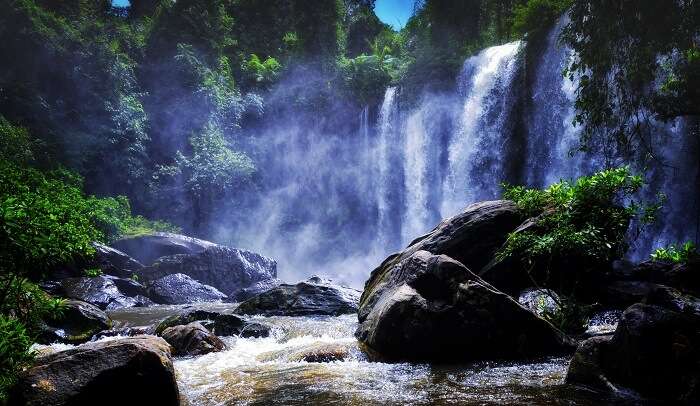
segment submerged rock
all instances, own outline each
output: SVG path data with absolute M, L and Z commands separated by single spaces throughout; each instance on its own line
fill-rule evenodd
M 99 404 L 108 405 L 153 405 L 176 406 L 180 405 L 179 393 L 170 353 L 170 347 L 163 339 L 152 336 L 137 336 L 137 337 L 90 343 L 68 350 L 37 358 L 34 366 L 22 372 L 18 383 L 11 393 L 9 406 L 83 406 Z
M 173 348 L 174 355 L 184 356 L 191 355 L 203 355 L 208 353 L 221 351 L 225 349 L 226 345 L 216 336 L 210 332 L 198 322 L 193 322 L 186 325 L 179 325 L 165 329 L 161 335 L 162 338 L 170 344 Z
M 200 322 L 218 336 L 264 337 L 270 336 L 270 327 L 256 322 L 248 321 L 241 317 L 236 315 L 225 313 L 202 310 L 195 310 L 182 314 L 169 317 L 164 320 L 154 329 L 157 334 L 162 333 L 167 328 L 179 325 L 186 325 L 196 321 Z
M 95 306 L 88 303 L 76 300 L 68 300 L 65 305 L 61 317 L 46 321 L 37 340 L 41 344 L 49 344 L 57 342 L 72 344 L 80 344 L 88 341 L 96 334 L 111 327 L 112 322 L 104 312 Z
M 566 379 L 567 383 L 584 385 L 602 390 L 625 393 L 632 392 L 642 396 L 658 400 L 681 401 L 691 404 L 700 402 L 700 315 L 697 311 L 700 307 L 698 299 L 667 291 L 661 294 L 660 303 L 671 304 L 668 308 L 653 304 L 635 304 L 625 310 L 613 335 L 594 337 L 581 343 L 570 365 Z
M 282 360 L 286 362 L 298 362 L 321 363 L 340 361 L 346 360 L 350 355 L 350 345 L 346 344 L 317 342 L 306 346 L 300 349 L 292 350 L 282 350 L 265 353 L 258 356 L 258 360 L 264 362 Z
M 367 282 L 372 290 L 363 292 L 363 299 L 359 311 L 359 323 L 356 334 L 357 338 L 371 350 L 384 358 L 403 360 L 473 360 L 534 357 L 559 352 L 570 346 L 570 341 L 559 331 L 550 324 L 525 308 L 509 296 L 499 291 L 468 270 L 464 265 L 444 255 L 433 255 L 426 251 L 417 251 L 385 271 L 381 280 Z
M 221 301 L 227 299 L 227 296 L 213 287 L 201 283 L 193 279 L 187 275 L 178 273 L 165 276 L 149 283 L 148 288 L 148 296 L 157 303 L 162 304 L 187 304 L 191 303 Z
M 240 314 L 258 314 L 268 316 L 281 316 L 338 315 L 354 313 L 357 311 L 360 292 L 352 288 L 335 285 L 330 281 L 315 276 L 305 281 L 293 285 L 283 284 L 251 298 L 243 302 L 236 308 L 235 313 Z

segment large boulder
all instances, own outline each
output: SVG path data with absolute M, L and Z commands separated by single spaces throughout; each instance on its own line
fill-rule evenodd
M 214 287 L 229 296 L 235 297 L 244 289 L 249 288 L 261 282 L 273 282 L 276 277 L 276 261 L 252 252 L 216 245 L 194 254 L 181 254 L 162 257 L 150 266 L 141 271 L 140 276 L 148 280 L 153 280 L 168 275 L 178 273 L 185 274 L 200 282 Z
M 550 324 L 525 308 L 509 296 L 497 290 L 457 261 L 444 255 L 433 255 L 426 251 L 418 251 L 387 269 L 381 280 L 371 284 L 372 291 L 365 291 L 358 315 L 359 323 L 356 336 L 372 352 L 387 359 L 419 361 L 428 360 L 446 361 L 506 358 L 512 359 L 533 357 L 559 352 L 571 346 L 570 341 L 559 331 Z
M 130 297 L 121 292 L 115 283 L 113 278 L 104 276 L 97 276 L 95 277 L 86 277 L 66 278 L 57 282 L 61 288 L 52 293 L 59 293 L 61 296 L 90 303 L 98 307 L 103 310 L 110 310 L 128 307 L 136 307 L 144 304 L 142 300 Z
M 85 302 L 74 300 L 70 300 L 65 303 L 61 316 L 46 320 L 37 341 L 43 344 L 49 344 L 57 342 L 72 344 L 79 344 L 89 341 L 93 336 L 102 331 L 108 329 L 112 326 L 112 322 L 104 312 L 95 306 Z
M 700 303 L 697 299 L 667 290 L 663 292 L 654 292 L 649 304 L 637 303 L 625 310 L 613 335 L 594 337 L 581 344 L 570 364 L 566 379 L 568 383 L 592 387 L 600 390 L 627 393 L 632 392 L 644 397 L 667 401 L 680 401 L 692 404 L 700 403 Z
M 210 332 L 198 322 L 193 322 L 186 325 L 180 325 L 167 328 L 162 332 L 161 337 L 172 346 L 174 355 L 183 356 L 193 355 L 191 356 L 202 355 L 223 350 L 227 347 L 219 338 Z
M 201 302 L 208 302 L 221 301 L 227 299 L 227 296 L 215 288 L 201 283 L 184 274 L 177 273 L 165 276 L 149 283 L 148 288 L 148 296 L 154 301 L 159 304 L 185 304 Z
M 228 313 L 203 310 L 194 310 L 178 315 L 170 316 L 159 323 L 155 330 L 156 334 L 160 334 L 168 328 L 180 325 L 185 325 L 197 321 L 210 330 L 218 336 L 262 337 L 267 337 L 270 333 L 270 327 L 253 321 L 249 321 L 239 316 Z
M 114 248 L 123 252 L 134 258 L 140 262 L 147 265 L 151 264 L 160 257 L 181 254 L 191 255 L 200 253 L 211 247 L 218 246 L 215 243 L 179 234 L 162 232 L 157 233 L 126 238 L 117 241 L 112 244 Z
M 330 281 L 315 276 L 307 280 L 294 285 L 288 284 L 283 284 L 251 298 L 243 302 L 236 308 L 235 313 L 240 314 L 274 316 L 340 315 L 357 312 L 360 292 L 352 288 L 335 285 Z
M 497 251 L 506 240 L 508 234 L 514 230 L 522 221 L 522 215 L 513 201 L 500 200 L 476 203 L 468 206 L 462 213 L 443 221 L 429 233 L 416 239 L 405 249 L 401 252 L 390 256 L 372 272 L 365 286 L 361 301 L 374 294 L 375 286 L 381 284 L 389 275 L 389 270 L 415 253 L 422 250 L 437 255 L 444 254 L 462 263 L 468 268 L 477 272 L 491 261 Z
M 88 343 L 75 348 L 41 357 L 36 360 L 34 366 L 22 372 L 18 383 L 11 393 L 9 405 L 42 406 L 83 406 L 99 404 L 104 405 L 153 405 L 180 406 L 179 393 L 170 353 L 170 347 L 163 339 L 152 336 L 139 336 L 115 340 Z
M 101 269 L 104 274 L 116 276 L 122 278 L 128 278 L 144 267 L 141 263 L 128 255 L 114 248 L 96 242 L 92 242 L 96 252 L 94 261 L 94 265 Z

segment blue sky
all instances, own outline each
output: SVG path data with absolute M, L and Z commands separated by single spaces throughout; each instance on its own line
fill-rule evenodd
M 411 15 L 413 10 L 413 6 L 416 0 L 376 0 L 375 12 L 382 21 L 392 26 L 394 29 L 399 30 L 404 26 Z M 123 7 L 129 5 L 129 0 L 112 0 L 112 5 Z
M 392 26 L 395 30 L 399 30 L 405 26 L 407 20 L 411 17 L 415 0 L 376 0 L 375 9 L 376 15 L 384 22 Z

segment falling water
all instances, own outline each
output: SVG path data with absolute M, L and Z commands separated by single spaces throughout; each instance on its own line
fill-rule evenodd
M 518 67 L 517 55 L 521 45 L 520 40 L 504 45 L 488 48 L 465 62 L 459 83 L 465 96 L 457 132 L 453 134 L 448 147 L 448 168 L 447 177 L 444 182 L 444 195 L 440 212 L 443 217 L 452 216 L 464 207 L 465 203 L 480 199 L 495 198 L 498 193 L 499 182 L 505 179 L 504 164 L 507 151 L 506 146 L 509 134 L 504 130 L 509 121 L 509 91 L 512 86 L 512 80 Z
M 376 241 L 379 246 L 395 249 L 394 244 L 395 239 L 392 232 L 393 227 L 390 200 L 392 197 L 392 192 L 391 188 L 392 184 L 390 164 L 393 158 L 391 153 L 393 150 L 392 145 L 396 143 L 394 123 L 397 107 L 395 103 L 396 87 L 389 87 L 386 91 L 379 115 L 376 152 L 374 155 L 374 162 L 377 168 L 376 174 L 377 184 L 376 188 L 377 192 L 376 196 L 378 217 L 377 220 L 377 236 Z

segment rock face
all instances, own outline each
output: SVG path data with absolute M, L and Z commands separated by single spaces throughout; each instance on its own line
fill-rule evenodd
M 379 267 L 373 270 L 367 282 L 362 296 L 361 303 L 365 302 L 366 298 L 373 295 L 376 284 L 381 284 L 388 275 L 388 271 L 396 265 L 418 251 L 423 250 L 436 255 L 444 254 L 462 263 L 468 268 L 477 272 L 491 261 L 494 254 L 504 243 L 508 234 L 521 224 L 521 214 L 513 201 L 500 200 L 476 203 L 469 206 L 461 213 L 443 221 L 431 232 L 413 241 L 405 250 L 400 253 L 389 256 Z
M 128 278 L 145 266 L 128 255 L 114 248 L 96 242 L 92 242 L 96 252 L 95 259 L 96 265 L 106 274 L 116 276 L 122 278 Z
M 88 341 L 96 334 L 111 327 L 112 323 L 108 316 L 100 309 L 88 303 L 75 300 L 69 300 L 66 304 L 61 318 L 53 320 L 48 320 L 43 328 L 38 341 L 44 344 L 49 344 L 57 342 L 72 344 L 79 344 Z
M 37 359 L 35 365 L 21 374 L 20 380 L 11 394 L 9 405 L 46 406 L 84 406 L 97 404 L 112 405 L 154 405 L 179 406 L 179 394 L 170 353 L 170 347 L 163 339 L 151 336 L 139 336 L 131 338 L 85 344 L 76 348 L 48 355 Z
M 276 262 L 253 252 L 215 245 L 207 248 L 200 252 L 192 254 L 181 254 L 162 257 L 150 266 L 142 270 L 141 276 L 148 280 L 154 280 L 167 275 L 178 273 L 185 274 L 202 283 L 216 288 L 225 294 L 234 297 L 242 290 L 250 287 L 261 282 L 273 282 L 276 277 Z
M 141 300 L 134 299 L 123 294 L 111 278 L 103 276 L 89 277 L 67 278 L 59 281 L 61 295 L 70 298 L 90 303 L 104 310 L 109 308 L 109 310 L 127 307 L 133 307 L 138 306 Z
M 182 356 L 193 355 L 203 355 L 208 353 L 221 351 L 225 349 L 226 345 L 217 337 L 211 333 L 198 322 L 194 322 L 183 326 L 182 325 L 166 328 L 161 337 L 173 347 L 174 355 Z
M 153 234 L 122 239 L 112 243 L 113 247 L 129 255 L 144 264 L 149 265 L 160 257 L 181 254 L 191 255 L 200 253 L 208 248 L 216 246 L 216 244 L 208 241 L 173 233 L 158 232 Z
M 444 255 L 433 255 L 426 251 L 417 251 L 384 271 L 382 280 L 368 282 L 371 290 L 365 290 L 359 312 L 359 324 L 356 335 L 361 342 L 382 357 L 399 360 L 468 360 L 531 357 L 561 351 L 569 345 L 569 341 L 554 327 L 525 308 L 509 296 L 497 290 L 467 269 L 464 265 Z
M 599 389 L 626 392 L 632 391 L 642 396 L 658 400 L 675 401 L 697 404 L 700 400 L 700 302 L 695 298 L 685 296 L 669 288 L 664 287 L 664 291 L 652 293 L 648 304 L 635 304 L 625 310 L 613 335 L 591 338 L 580 345 L 570 365 L 566 379 L 568 383 L 585 385 Z
M 360 292 L 354 289 L 335 285 L 328 281 L 315 277 L 294 285 L 282 284 L 241 303 L 234 313 L 239 314 L 258 314 L 268 316 L 282 316 L 337 315 L 353 313 L 357 312 Z
M 159 324 L 155 330 L 157 334 L 162 333 L 167 328 L 180 325 L 186 325 L 193 322 L 198 321 L 218 336 L 264 337 L 270 336 L 270 327 L 259 323 L 248 321 L 239 316 L 231 314 L 201 310 L 195 310 L 180 315 L 168 317 Z
M 227 296 L 213 287 L 198 282 L 187 275 L 178 273 L 165 276 L 148 284 L 148 293 L 150 298 L 157 303 L 162 304 L 186 304 L 200 302 L 209 302 L 225 300 Z

